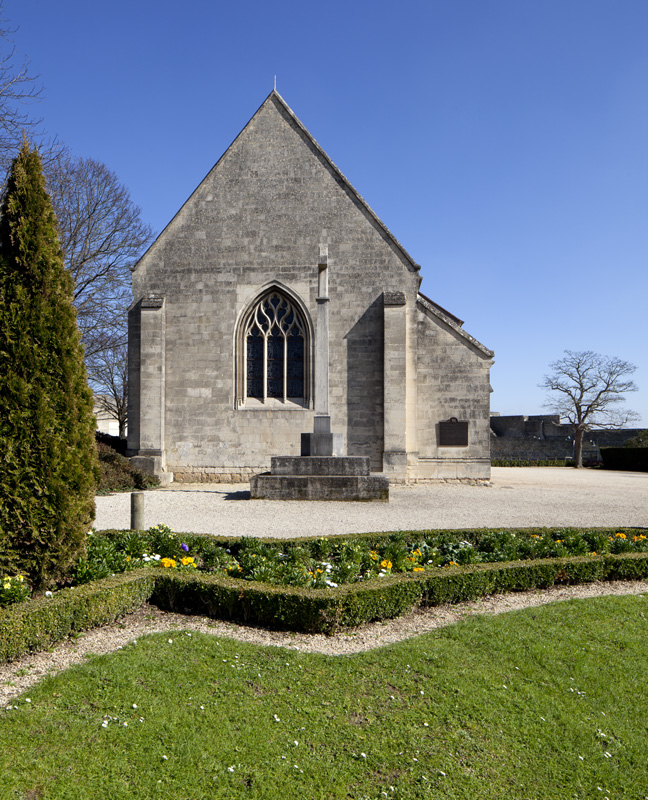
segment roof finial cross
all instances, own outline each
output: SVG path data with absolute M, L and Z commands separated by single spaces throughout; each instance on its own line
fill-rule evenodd
M 276 93 L 277 86 L 276 73 L 274 76 L 274 90 Z

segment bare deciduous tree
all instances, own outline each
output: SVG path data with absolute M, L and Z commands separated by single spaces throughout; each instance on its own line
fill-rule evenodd
M 132 202 L 128 191 L 109 168 L 94 159 L 73 157 L 65 146 L 56 139 L 47 139 L 40 127 L 41 120 L 30 116 L 28 104 L 39 99 L 42 91 L 35 76 L 30 75 L 28 62 L 18 63 L 11 36 L 15 32 L 2 17 L 2 0 L 0 0 L 0 169 L 9 167 L 26 133 L 38 142 L 49 194 L 58 220 L 59 236 L 66 266 L 75 281 L 74 300 L 91 384 L 96 392 L 112 397 L 109 411 L 120 423 L 120 435 L 125 422 L 125 381 L 119 389 L 118 373 L 125 375 L 126 310 L 131 301 L 130 270 L 152 238 L 152 229 L 141 221 L 140 209 Z
M 129 192 L 106 165 L 93 159 L 73 157 L 66 148 L 55 147 L 46 161 L 45 171 L 58 223 L 60 240 L 66 265 L 74 280 L 74 303 L 77 310 L 77 320 L 84 344 L 89 380 L 101 409 L 118 421 L 120 438 L 126 435 L 127 399 L 126 313 L 131 301 L 131 269 L 153 237 L 151 227 L 141 221 L 140 210 L 132 201 Z
M 565 350 L 565 357 L 550 364 L 552 373 L 544 377 L 540 386 L 555 394 L 547 399 L 546 407 L 570 422 L 574 427 L 574 457 L 576 467 L 582 467 L 582 448 L 584 435 L 588 430 L 604 428 L 620 428 L 638 419 L 637 413 L 618 407 L 625 402 L 624 394 L 637 390 L 637 386 L 628 378 L 637 370 L 634 365 L 616 357 L 609 357 L 590 351 L 576 352 Z
M 95 401 L 99 409 L 118 421 L 119 428 L 119 438 L 126 439 L 128 385 L 127 380 L 127 341 L 123 339 L 98 351 L 88 360 L 88 366 L 95 395 Z
M 74 299 L 80 328 L 89 365 L 95 353 L 107 346 L 111 347 L 123 337 L 123 318 L 131 300 L 130 285 L 130 270 L 152 238 L 152 229 L 141 221 L 140 210 L 132 201 L 128 191 L 119 181 L 116 175 L 102 163 L 93 159 L 72 157 L 65 148 L 47 163 L 46 170 L 48 185 L 57 217 L 61 244 L 66 264 L 75 282 Z M 105 335 L 115 328 L 117 323 L 117 337 Z

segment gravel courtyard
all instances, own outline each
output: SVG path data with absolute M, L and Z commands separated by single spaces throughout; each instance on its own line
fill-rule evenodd
M 648 473 L 639 473 L 563 468 L 493 468 L 491 486 L 459 484 L 426 484 L 390 487 L 390 503 L 285 502 L 250 499 L 246 484 L 172 484 L 169 488 L 145 492 L 145 525 L 165 524 L 175 531 L 233 535 L 289 537 L 389 530 L 469 528 L 475 527 L 592 526 L 627 526 L 648 527 Z M 128 528 L 130 524 L 130 494 L 97 497 L 96 529 Z

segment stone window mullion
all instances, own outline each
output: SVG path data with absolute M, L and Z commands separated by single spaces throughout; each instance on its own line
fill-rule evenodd
M 263 382 L 262 395 L 264 404 L 267 400 L 268 371 L 268 357 L 267 353 L 268 347 L 268 334 L 266 333 L 263 338 Z
M 284 331 L 283 338 L 283 352 L 284 356 L 283 359 L 283 402 L 287 402 L 287 380 L 288 366 L 287 337 Z

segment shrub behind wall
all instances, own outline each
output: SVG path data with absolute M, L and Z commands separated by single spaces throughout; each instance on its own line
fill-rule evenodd
M 601 448 L 601 453 L 603 460 L 604 469 L 630 471 L 639 471 L 648 472 L 648 448 L 644 447 L 618 447 L 616 448 Z

